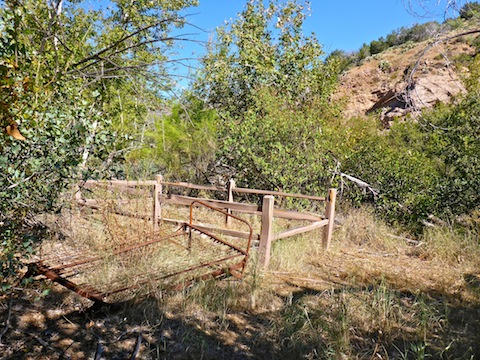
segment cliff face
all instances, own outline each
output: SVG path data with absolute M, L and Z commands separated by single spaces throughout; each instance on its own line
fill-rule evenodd
M 361 65 L 352 68 L 342 75 L 339 88 L 336 95 L 346 102 L 344 116 L 349 117 L 366 115 L 373 112 L 378 113 L 385 127 L 389 127 L 389 122 L 396 117 L 404 117 L 408 112 L 416 111 L 433 106 L 439 102 L 448 103 L 452 101 L 454 96 L 465 91 L 465 87 L 462 79 L 468 75 L 468 70 L 456 61 L 461 56 L 471 56 L 475 54 L 475 48 L 471 45 L 472 41 L 478 34 L 469 36 L 457 37 L 449 41 L 443 41 L 432 45 L 433 41 L 413 44 L 407 43 L 365 59 Z M 445 36 L 451 37 L 454 33 Z

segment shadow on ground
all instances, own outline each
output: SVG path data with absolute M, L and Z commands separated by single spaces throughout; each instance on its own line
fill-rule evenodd
M 382 332 L 382 328 L 360 326 L 348 313 L 354 311 L 345 300 L 345 294 L 361 298 L 375 297 L 378 291 L 378 284 L 336 287 L 329 291 L 289 284 L 294 289 L 287 295 L 276 295 L 281 306 L 265 311 L 230 310 L 223 314 L 183 311 L 181 301 L 175 309 L 154 297 L 135 302 L 126 302 L 110 307 L 96 307 L 90 302 L 55 285 L 47 295 L 44 288 L 29 288 L 18 290 L 9 297 L 2 297 L 0 317 L 0 359 L 92 359 L 96 358 L 115 359 L 252 359 L 346 358 L 417 359 L 422 353 L 432 358 L 457 359 L 480 359 L 480 306 L 466 305 L 440 294 L 424 294 L 423 301 L 430 310 L 438 313 L 438 317 L 424 317 L 426 322 L 436 319 L 437 324 L 425 324 L 430 333 L 423 333 L 416 328 L 393 329 L 391 333 Z M 393 308 L 413 306 L 417 301 L 419 295 L 394 290 L 397 299 L 387 305 Z

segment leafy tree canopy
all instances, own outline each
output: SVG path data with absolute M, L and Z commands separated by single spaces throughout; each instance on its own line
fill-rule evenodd
M 302 30 L 303 23 L 308 13 L 308 2 L 296 1 L 270 1 L 267 5 L 262 1 L 250 1 L 237 19 L 231 23 L 217 29 L 217 41 L 203 61 L 203 66 L 198 80 L 195 85 L 198 96 L 220 111 L 222 116 L 239 117 L 255 107 L 254 101 L 257 91 L 265 87 L 273 88 L 286 99 L 305 107 L 313 98 L 327 101 L 335 83 L 336 67 L 331 64 L 325 64 L 322 59 L 323 51 L 314 34 L 305 37 Z
M 169 85 L 169 76 L 166 69 L 169 51 L 177 38 L 170 35 L 172 28 L 185 26 L 186 20 L 178 15 L 181 9 L 197 4 L 196 0 L 140 1 L 111 0 L 107 11 L 91 9 L 88 1 L 44 0 L 4 0 L 0 5 L 0 127 L 4 132 L 0 136 L 0 268 L 5 273 L 30 246 L 22 229 L 23 220 L 34 214 L 54 209 L 61 191 L 73 181 L 90 176 L 97 176 L 110 165 L 113 156 L 128 144 L 128 134 L 135 134 L 134 119 L 146 113 L 147 105 L 158 101 L 160 93 Z M 133 95 L 143 94 L 138 100 L 132 100 Z
M 217 43 L 211 46 L 210 51 L 203 60 L 203 65 L 194 88 L 197 97 L 204 100 L 207 106 L 216 109 L 221 120 L 217 128 L 218 144 L 217 158 L 215 172 L 236 177 L 238 182 L 248 186 L 262 188 L 279 188 L 300 191 L 312 191 L 311 184 L 318 184 L 317 178 L 320 172 L 325 170 L 325 164 L 321 161 L 315 163 L 314 158 L 324 151 L 320 147 L 324 118 L 335 112 L 337 107 L 333 105 L 330 98 L 337 82 L 339 63 L 336 59 L 324 61 L 322 48 L 314 34 L 306 36 L 303 32 L 303 24 L 309 10 L 307 1 L 277 1 L 266 2 L 262 1 L 249 1 L 237 19 L 217 30 Z

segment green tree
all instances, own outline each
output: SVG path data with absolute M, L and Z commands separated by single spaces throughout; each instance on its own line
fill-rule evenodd
M 326 64 L 322 61 L 323 51 L 314 35 L 303 36 L 302 28 L 306 15 L 306 5 L 298 1 L 271 1 L 267 7 L 262 1 L 250 1 L 237 20 L 217 30 L 217 42 L 203 60 L 203 64 L 198 80 L 195 85 L 198 96 L 220 111 L 221 117 L 239 117 L 253 108 L 257 90 L 267 87 L 275 88 L 286 98 L 300 106 L 308 106 L 309 100 L 322 98 L 326 104 L 336 82 L 337 68 L 334 60 Z
M 218 118 L 215 110 L 206 108 L 203 102 L 188 94 L 184 94 L 184 99 L 183 103 L 173 102 L 169 107 L 168 113 L 160 113 L 155 115 L 154 128 L 145 133 L 145 141 L 147 145 L 129 155 L 131 163 L 155 163 L 156 171 L 167 175 L 171 178 L 183 181 L 197 181 L 204 182 L 209 180 L 208 172 L 210 164 L 215 161 L 216 141 L 216 129 Z
M 382 36 L 379 40 L 375 40 L 370 43 L 370 52 L 372 55 L 380 53 L 384 51 L 388 48 L 388 45 L 386 41 Z
M 480 3 L 476 2 L 469 2 L 463 5 L 459 12 L 460 17 L 467 20 L 474 18 L 478 18 L 480 15 Z
M 326 60 L 328 62 L 337 62 L 339 67 L 339 72 L 342 72 L 348 69 L 351 65 L 355 63 L 357 59 L 356 58 L 357 54 L 353 52 L 352 53 L 348 53 L 343 50 L 337 50 L 339 49 L 335 50 L 329 54 Z
M 126 138 L 122 141 L 121 134 L 134 133 L 133 117 L 146 112 L 144 105 L 153 99 L 158 100 L 159 94 L 168 84 L 164 65 L 176 38 L 169 35 L 173 27 L 183 26 L 186 22 L 178 16 L 178 11 L 197 2 L 193 0 L 161 1 L 139 1 L 111 0 L 111 11 L 89 10 L 89 5 L 80 1 L 55 0 L 51 1 L 19 0 L 7 0 L 1 3 L 0 22 L 0 126 L 7 134 L 0 135 L 0 262 L 0 270 L 4 276 L 10 272 L 32 246 L 32 232 L 25 231 L 25 220 L 36 214 L 57 209 L 59 194 L 73 182 L 92 176 L 97 176 L 107 167 L 116 151 L 127 145 Z M 150 98 L 142 102 L 140 107 L 128 98 L 144 89 Z
M 359 62 L 371 55 L 370 46 L 364 43 L 358 52 L 358 62 Z
M 307 191 L 311 184 L 317 184 L 319 167 L 324 170 L 321 160 L 316 167 L 314 158 L 323 152 L 319 147 L 322 128 L 322 118 L 336 111 L 329 100 L 337 81 L 339 61 L 333 56 L 326 62 L 322 60 L 323 52 L 314 35 L 308 36 L 303 35 L 302 28 L 307 9 L 306 5 L 298 1 L 273 1 L 266 5 L 261 1 L 249 1 L 244 10 L 234 22 L 218 29 L 218 42 L 203 60 L 203 66 L 195 86 L 197 96 L 205 101 L 207 105 L 217 110 L 220 117 L 218 129 L 219 142 L 218 163 L 234 169 L 237 180 L 249 186 Z M 309 166 L 305 166 L 304 158 L 308 158 Z

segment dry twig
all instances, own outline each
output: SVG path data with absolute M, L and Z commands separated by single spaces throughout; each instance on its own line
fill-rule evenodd
M 11 293 L 10 292 L 8 308 L 8 313 L 7 318 L 5 322 L 5 327 L 0 333 L 0 346 L 3 346 L 2 342 L 2 338 L 6 333 L 9 330 L 10 326 L 11 310 L 12 312 L 13 297 Z

